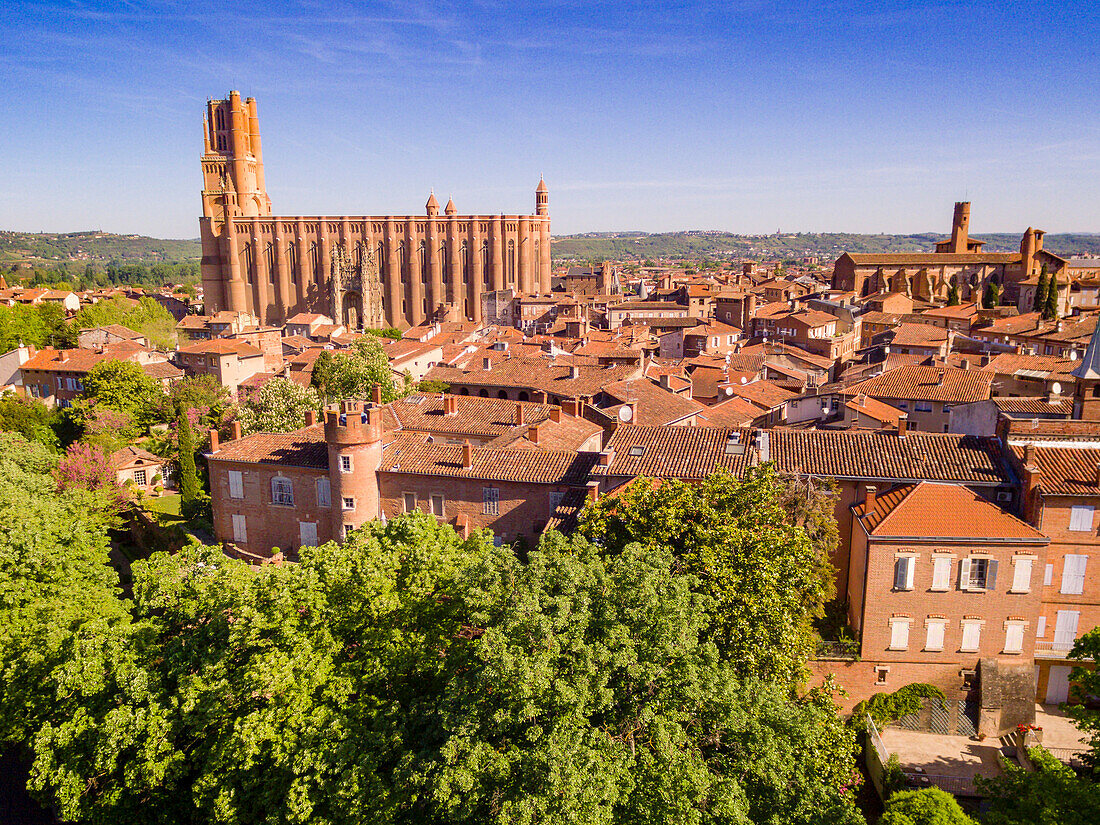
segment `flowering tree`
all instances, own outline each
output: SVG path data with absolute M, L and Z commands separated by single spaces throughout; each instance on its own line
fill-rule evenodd
M 58 485 L 60 490 L 81 489 L 92 491 L 117 486 L 115 474 L 109 466 L 108 457 L 100 446 L 75 441 L 58 461 L 57 474 Z
M 283 377 L 274 377 L 245 397 L 241 403 L 239 417 L 243 433 L 248 434 L 258 432 L 291 432 L 304 426 L 305 413 L 309 410 L 318 410 L 321 405 L 320 397 L 312 387 L 304 387 Z

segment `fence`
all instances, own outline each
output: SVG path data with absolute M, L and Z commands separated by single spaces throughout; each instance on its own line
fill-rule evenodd
M 1074 748 L 1048 747 L 1044 746 L 1044 749 L 1057 759 L 1065 764 L 1073 766 L 1083 766 L 1083 762 L 1081 758 L 1082 749 Z
M 885 798 L 884 778 L 885 770 L 885 765 L 889 757 L 889 753 L 884 744 L 877 728 L 871 717 L 867 715 L 866 719 L 867 727 L 868 745 L 865 750 L 868 774 L 878 793 L 881 800 Z
M 915 788 L 935 787 L 957 796 L 967 796 L 972 797 L 981 795 L 972 777 L 929 774 L 913 772 L 904 772 L 905 777 L 908 784 Z

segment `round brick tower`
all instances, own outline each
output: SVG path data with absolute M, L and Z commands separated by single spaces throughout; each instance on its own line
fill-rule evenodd
M 360 401 L 344 401 L 337 405 L 330 405 L 325 412 L 325 436 L 328 447 L 331 490 L 332 535 L 342 541 L 345 534 L 345 525 L 355 527 L 379 517 L 379 492 L 377 471 L 381 463 L 383 440 L 382 410 L 380 406 Z M 351 499 L 353 504 L 350 508 L 345 506 L 345 499 Z

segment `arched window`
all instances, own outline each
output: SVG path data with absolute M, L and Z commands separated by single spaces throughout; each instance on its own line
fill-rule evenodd
M 268 243 L 265 248 L 264 255 L 265 263 L 268 273 L 268 279 L 270 284 L 274 285 L 276 282 L 276 272 L 275 251 L 273 243 Z
M 467 387 L 463 387 L 459 390 L 459 394 L 464 396 L 468 396 L 469 395 L 469 391 Z
M 428 271 L 426 247 L 424 241 L 420 241 L 418 248 L 418 260 L 420 271 L 421 282 L 426 284 L 428 280 Z
M 498 398 L 507 400 L 506 399 L 508 398 L 508 393 L 504 390 L 500 390 L 498 393 Z
M 363 245 L 361 241 L 357 241 L 355 245 L 354 255 L 352 261 L 354 266 L 358 266 L 362 263 L 363 249 Z
M 241 265 L 246 283 L 251 284 L 252 282 L 253 265 L 254 257 L 253 248 L 251 243 L 246 243 L 241 250 Z
M 384 273 L 387 268 L 387 260 L 385 243 L 382 241 L 377 242 L 376 261 L 380 273 Z
M 319 282 L 321 274 L 321 260 L 320 248 L 317 242 L 311 242 L 309 250 L 310 264 L 314 282 Z
M 516 270 L 516 252 L 514 240 L 509 240 L 507 250 L 507 286 L 515 286 Z
M 488 393 L 486 389 L 482 389 L 478 392 L 479 397 L 488 397 Z
M 520 391 L 517 396 L 517 400 L 523 402 L 527 402 L 529 399 L 529 394 L 525 391 Z
M 468 284 L 469 280 L 469 252 L 467 242 L 463 241 L 460 248 L 460 263 L 462 274 L 462 282 L 464 286 Z
M 296 242 L 292 241 L 287 246 L 286 256 L 288 264 L 290 279 L 292 283 L 298 283 L 300 278 L 298 254 L 298 246 Z
M 222 108 L 218 107 L 215 111 L 215 124 L 217 130 L 225 130 L 224 116 L 224 112 Z
M 447 284 L 449 281 L 449 262 L 448 251 L 446 241 L 443 241 L 440 245 L 439 249 L 441 276 L 441 280 L 443 284 Z
M 489 269 L 489 248 L 488 241 L 483 241 L 481 247 L 480 253 L 483 283 L 486 280 Z

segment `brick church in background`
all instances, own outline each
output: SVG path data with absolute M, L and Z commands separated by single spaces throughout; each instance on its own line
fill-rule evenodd
M 209 100 L 204 120 L 203 213 L 200 224 L 203 255 L 201 269 L 207 313 L 234 309 L 252 313 L 268 324 L 281 324 L 298 312 L 322 313 L 351 328 L 389 326 L 402 328 L 436 319 L 481 321 L 483 293 L 504 290 L 533 294 L 550 292 L 550 226 L 548 189 L 542 180 L 538 184 L 533 215 L 458 215 L 452 200 L 441 213 L 434 193 L 428 198 L 425 216 L 273 217 L 265 180 L 256 101 L 233 91 L 226 100 Z

